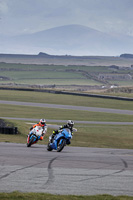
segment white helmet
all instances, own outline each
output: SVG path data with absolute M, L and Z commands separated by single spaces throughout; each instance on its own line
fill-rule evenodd
M 40 123 L 43 125 L 45 125 L 46 121 L 45 119 L 40 119 Z
M 68 120 L 67 123 L 70 129 L 71 128 L 74 126 L 74 122 L 72 120 Z

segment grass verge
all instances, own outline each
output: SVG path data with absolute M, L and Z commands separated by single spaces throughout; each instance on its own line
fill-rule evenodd
M 60 120 L 65 120 L 67 121 L 69 119 L 80 121 L 93 121 L 114 122 L 133 122 L 133 115 L 115 114 L 111 113 L 95 112 L 86 111 L 76 110 L 65 109 L 49 108 L 38 107 L 26 106 L 10 105 L 0 104 L 0 117 L 9 117 L 28 118 L 33 118 L 40 119 L 40 118 Z
M 14 192 L 10 193 L 0 193 L 0 199 L 3 200 L 23 200 L 21 199 L 26 200 L 133 200 L 133 197 L 125 196 L 119 196 L 103 195 L 86 196 L 79 195 L 81 196 L 73 195 L 57 195 L 42 193 L 23 193 L 17 192 Z

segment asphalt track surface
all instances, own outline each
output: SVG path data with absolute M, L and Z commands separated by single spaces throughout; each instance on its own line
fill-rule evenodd
M 108 149 L 90 148 L 86 148 L 66 146 L 61 152 L 51 151 L 53 152 L 48 152 L 45 145 L 41 145 L 35 144 L 29 148 L 25 144 L 5 143 L 0 143 L 0 192 L 10 192 L 14 191 L 27 192 L 40 192 L 58 194 L 88 195 L 102 194 L 121 195 L 128 195 L 133 196 L 133 150 Z
M 48 152 L 45 145 L 40 145 L 36 144 L 27 149 L 26 144 L 4 143 L 0 143 L 0 192 L 10 192 L 14 191 L 29 192 L 41 192 L 57 194 L 91 195 L 100 194 L 123 195 L 128 195 L 133 196 L 133 150 L 121 149 L 113 149 L 91 148 L 86 148 L 66 146 L 61 153 L 56 151 Z M 21 105 L 30 106 L 39 106 L 59 108 L 68 109 L 80 110 L 84 109 L 90 111 L 102 112 L 127 114 L 132 115 L 133 111 L 110 109 L 95 108 L 72 106 L 65 106 L 65 108 L 59 105 L 49 104 L 41 104 L 18 102 L 0 101 L 0 103 L 5 104 Z M 28 120 L 33 121 L 39 119 L 32 119 L 20 118 L 20 120 Z M 84 123 L 105 123 L 103 122 L 91 122 L 81 122 Z M 48 120 L 54 122 L 60 122 L 57 120 Z M 115 122 L 104 122 L 109 123 L 115 124 Z M 128 124 L 128 122 L 123 122 L 124 124 Z M 117 122 L 117 124 L 121 124 L 121 122 Z M 130 121 L 129 124 L 133 124 Z

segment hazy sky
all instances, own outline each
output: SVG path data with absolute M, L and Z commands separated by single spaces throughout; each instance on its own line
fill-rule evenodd
M 0 0 L 0 34 L 9 35 L 13 35 L 29 33 L 40 31 L 59 26 L 74 24 L 84 25 L 104 32 L 119 33 L 133 35 L 133 0 Z

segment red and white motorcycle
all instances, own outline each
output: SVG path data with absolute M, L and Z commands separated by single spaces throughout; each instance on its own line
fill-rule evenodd
M 47 130 L 47 128 L 45 128 L 45 130 L 40 126 L 36 126 L 36 127 L 32 129 L 29 133 L 27 137 L 27 147 L 29 147 L 34 144 L 39 140 L 43 140 L 43 137 Z

